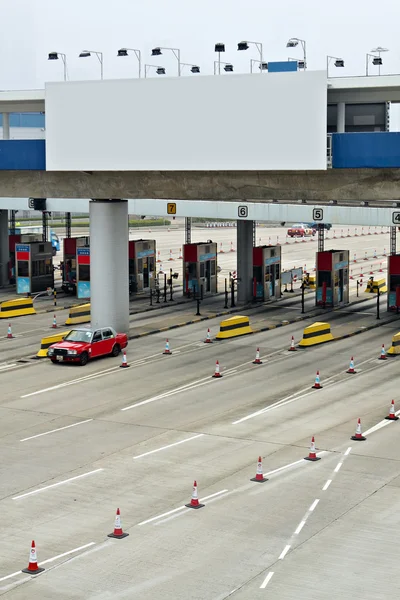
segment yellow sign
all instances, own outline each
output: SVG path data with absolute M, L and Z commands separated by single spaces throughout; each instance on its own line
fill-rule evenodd
M 176 203 L 167 203 L 167 214 L 170 215 L 176 215 Z

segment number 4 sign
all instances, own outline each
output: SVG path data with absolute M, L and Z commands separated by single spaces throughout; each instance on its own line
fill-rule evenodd
M 400 225 L 400 212 L 393 212 L 392 215 L 392 222 L 397 225 Z

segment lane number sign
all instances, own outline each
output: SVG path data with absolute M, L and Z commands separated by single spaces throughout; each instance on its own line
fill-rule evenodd
M 322 221 L 323 219 L 323 209 L 319 208 L 314 208 L 313 211 L 313 220 L 316 221 Z
M 392 215 L 392 222 L 395 224 L 400 226 L 400 212 L 393 212 Z
M 167 203 L 167 214 L 170 215 L 176 215 L 176 203 Z
M 238 209 L 238 217 L 241 218 L 247 218 L 248 216 L 248 207 L 246 206 L 239 206 Z

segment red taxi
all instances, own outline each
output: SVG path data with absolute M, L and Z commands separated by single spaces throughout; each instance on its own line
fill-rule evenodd
M 288 236 L 293 237 L 304 237 L 311 236 L 315 235 L 315 230 L 312 228 L 304 224 L 294 224 L 293 226 L 288 229 L 287 234 Z
M 66 334 L 62 341 L 56 343 L 50 346 L 48 350 L 48 356 L 53 363 L 62 362 L 71 362 L 78 363 L 83 366 L 91 359 L 106 355 L 117 356 L 128 344 L 128 338 L 126 334 L 118 333 L 111 327 L 96 329 L 73 329 Z

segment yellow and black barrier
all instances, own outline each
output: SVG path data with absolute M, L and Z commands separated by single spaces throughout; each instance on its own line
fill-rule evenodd
M 298 346 L 303 348 L 308 347 L 327 342 L 332 341 L 334 338 L 331 332 L 330 325 L 327 323 L 321 322 L 317 322 L 305 328 L 303 333 L 303 337 Z
M 387 291 L 387 284 L 385 279 L 380 279 L 378 280 L 368 281 L 366 286 L 365 293 L 374 293 L 378 294 L 378 289 L 380 293 L 386 293 Z
M 228 318 L 220 323 L 220 332 L 216 336 L 216 340 L 226 339 L 253 333 L 253 331 L 250 326 L 249 317 L 245 316 L 238 316 L 240 315 Z
M 5 301 L 0 304 L 0 318 L 12 318 L 21 316 L 37 314 L 33 306 L 33 302 L 32 298 L 17 298 L 17 299 Z
M 86 303 L 88 304 L 84 304 L 71 307 L 69 311 L 69 316 L 66 321 L 65 325 L 70 325 L 81 324 L 90 322 L 91 318 L 91 307 L 90 303 Z
M 392 336 L 392 343 L 391 347 L 387 350 L 387 355 L 391 356 L 400 355 L 400 332 L 397 333 Z
M 36 355 L 38 358 L 47 357 L 47 353 L 48 349 L 51 345 L 56 343 L 62 341 L 69 332 L 68 330 L 60 333 L 51 335 L 41 339 L 41 345 L 40 349 Z
M 311 289 L 316 289 L 316 277 L 314 276 L 309 276 L 308 278 L 308 282 L 307 287 Z

